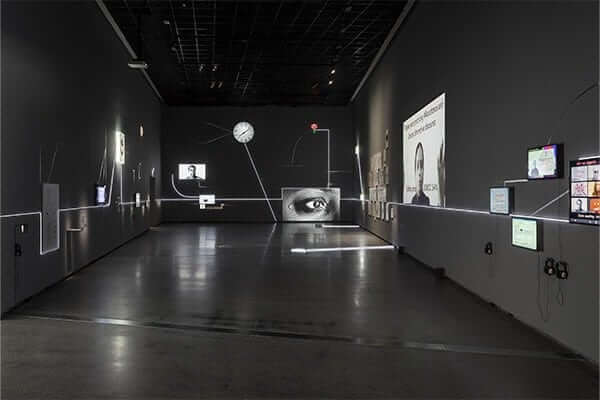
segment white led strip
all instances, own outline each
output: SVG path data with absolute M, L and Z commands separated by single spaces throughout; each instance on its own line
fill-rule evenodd
M 382 245 L 380 246 L 366 246 L 346 247 L 324 248 L 292 248 L 290 253 L 297 253 L 304 254 L 308 253 L 325 252 L 347 251 L 368 250 L 394 250 L 396 246 L 390 245 Z

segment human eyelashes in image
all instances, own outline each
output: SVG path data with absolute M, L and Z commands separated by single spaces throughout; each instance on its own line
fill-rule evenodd
M 298 191 L 292 195 L 284 206 L 288 215 L 288 219 L 299 220 L 325 220 L 329 218 L 334 219 L 338 212 L 337 207 L 336 197 L 333 191 L 311 188 L 307 188 Z

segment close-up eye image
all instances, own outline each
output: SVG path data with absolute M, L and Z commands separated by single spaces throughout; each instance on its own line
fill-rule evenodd
M 282 217 L 284 221 L 333 221 L 339 218 L 340 188 L 282 188 Z

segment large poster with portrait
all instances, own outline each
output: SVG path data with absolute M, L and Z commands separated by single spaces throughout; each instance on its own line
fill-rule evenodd
M 437 206 L 445 207 L 445 93 L 435 99 L 409 118 L 403 124 L 403 167 L 404 171 L 403 202 L 411 204 Z
M 340 188 L 282 188 L 282 219 L 285 221 L 334 221 L 340 219 Z

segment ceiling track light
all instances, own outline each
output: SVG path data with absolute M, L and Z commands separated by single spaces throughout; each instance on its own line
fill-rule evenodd
M 218 68 L 218 64 L 214 64 L 212 70 L 214 72 L 216 72 Z
M 212 81 L 210 85 L 210 88 L 213 89 L 214 89 L 216 82 L 214 81 Z
M 223 85 L 223 81 L 219 81 L 218 86 L 219 90 Z
M 200 64 L 199 68 L 199 72 L 202 72 L 205 66 L 204 64 Z

